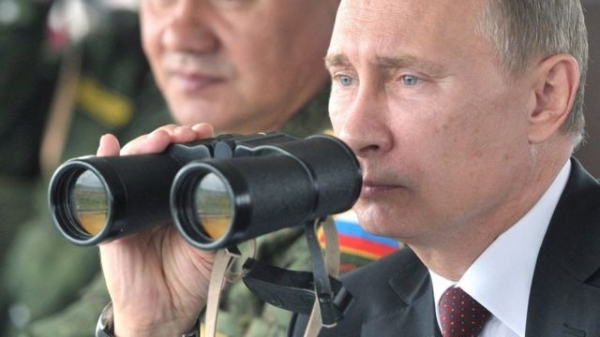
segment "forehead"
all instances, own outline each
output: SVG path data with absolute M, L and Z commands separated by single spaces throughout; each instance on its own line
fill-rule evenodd
M 339 8 L 339 16 L 349 19 L 365 20 L 372 23 L 386 23 L 401 22 L 407 20 L 422 20 L 439 22 L 441 20 L 454 19 L 451 21 L 460 22 L 469 21 L 468 19 L 479 13 L 482 9 L 487 0 L 341 0 Z
M 476 22 L 485 0 L 342 0 L 339 8 L 331 44 L 330 52 L 338 53 L 342 51 L 335 49 L 350 47 L 356 51 L 373 50 L 384 50 L 400 46 L 411 48 L 438 48 L 448 51 L 457 45 L 461 48 L 471 47 L 470 43 L 475 43 L 477 39 L 475 32 Z

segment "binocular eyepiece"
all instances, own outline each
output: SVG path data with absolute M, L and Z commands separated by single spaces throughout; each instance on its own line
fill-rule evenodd
M 230 246 L 287 227 L 299 226 L 331 214 L 342 212 L 352 207 L 360 193 L 362 178 L 360 167 L 352 151 L 339 139 L 324 135 L 315 135 L 302 140 L 277 132 L 244 136 L 228 134 L 192 143 L 172 145 L 160 154 L 107 157 L 86 157 L 71 159 L 58 168 L 50 181 L 49 200 L 53 221 L 63 235 L 77 245 L 88 246 L 139 232 L 155 226 L 173 223 L 188 242 L 201 249 L 212 250 Z

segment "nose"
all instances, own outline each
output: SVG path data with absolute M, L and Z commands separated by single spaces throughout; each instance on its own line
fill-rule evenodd
M 385 94 L 376 92 L 377 90 L 366 88 L 361 88 L 357 96 L 348 109 L 340 114 L 339 121 L 341 126 L 337 131 L 338 137 L 348 144 L 353 150 L 358 157 L 363 158 L 380 155 L 391 150 L 393 143 L 393 135 L 390 128 L 389 110 Z
M 192 52 L 210 52 L 218 49 L 218 40 L 214 26 L 218 14 L 212 7 L 208 1 L 188 0 L 180 0 L 172 11 L 167 28 L 163 37 L 163 43 L 165 47 L 174 50 Z

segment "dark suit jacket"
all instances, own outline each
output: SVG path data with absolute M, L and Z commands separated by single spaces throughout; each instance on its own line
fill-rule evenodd
M 600 337 L 600 184 L 586 172 L 576 160 L 572 160 L 572 170 L 566 187 L 554 213 L 540 250 L 534 274 L 527 319 L 526 335 L 532 337 L 573 336 Z M 344 285 L 354 295 L 354 300 L 348 308 L 344 319 L 334 328 L 322 330 L 320 336 L 357 336 L 378 337 L 391 336 L 424 337 L 441 336 L 436 321 L 432 285 L 427 269 L 410 249 L 404 249 L 347 275 L 343 279 Z M 306 322 L 306 316 L 298 316 L 291 321 L 290 336 L 302 336 Z

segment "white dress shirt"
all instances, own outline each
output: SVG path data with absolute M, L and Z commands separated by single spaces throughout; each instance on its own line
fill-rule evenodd
M 453 286 L 458 286 L 480 303 L 491 312 L 491 317 L 482 330 L 480 337 L 525 337 L 525 332 L 529 297 L 535 265 L 539 251 L 553 213 L 568 179 L 571 165 L 568 160 L 554 181 L 534 207 L 514 225 L 496 239 L 476 260 L 457 283 L 443 278 L 430 270 L 436 307 L 437 320 L 441 328 L 438 306 L 441 297 L 445 290 Z

